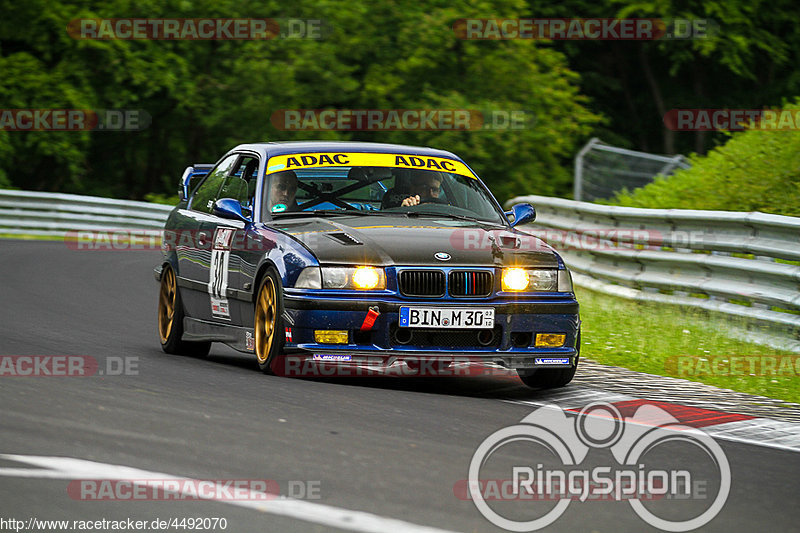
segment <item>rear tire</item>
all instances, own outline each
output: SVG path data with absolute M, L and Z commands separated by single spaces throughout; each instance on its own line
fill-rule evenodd
M 562 387 L 568 384 L 573 378 L 576 372 L 579 360 L 580 350 L 580 332 L 579 330 L 576 342 L 577 353 L 575 359 L 575 363 L 571 368 L 548 369 L 538 369 L 532 374 L 525 375 L 518 370 L 519 377 L 524 384 L 529 387 L 539 389 L 549 389 Z
M 255 302 L 255 349 L 259 368 L 266 374 L 275 374 L 275 368 L 278 363 L 282 353 L 285 340 L 283 332 L 283 321 L 282 288 L 275 269 L 269 268 L 264 276 L 259 286 Z
M 157 317 L 158 315 L 158 329 L 162 349 L 165 353 L 177 355 L 185 355 L 199 357 L 205 357 L 209 352 L 212 342 L 191 342 L 182 340 L 184 311 L 180 292 L 177 286 L 175 273 L 171 266 L 167 265 L 162 271 Z

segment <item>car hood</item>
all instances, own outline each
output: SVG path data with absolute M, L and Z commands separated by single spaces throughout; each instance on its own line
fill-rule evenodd
M 504 266 L 513 265 L 557 268 L 559 263 L 557 255 L 553 249 L 538 238 L 519 230 L 452 219 L 425 217 L 414 218 L 400 217 L 364 216 L 340 217 L 333 218 L 318 217 L 276 221 L 270 225 L 291 235 L 311 250 L 322 264 L 363 264 L 379 266 L 404 265 L 410 266 L 440 264 L 444 266 Z

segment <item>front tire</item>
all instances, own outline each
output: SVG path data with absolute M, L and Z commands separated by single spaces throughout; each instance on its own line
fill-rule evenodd
M 184 312 L 179 290 L 177 286 L 175 273 L 171 266 L 167 265 L 162 271 L 157 317 L 158 315 L 158 329 L 162 349 L 165 353 L 177 355 L 185 355 L 203 357 L 209 353 L 211 342 L 191 342 L 182 340 Z
M 518 373 L 521 380 L 528 387 L 539 389 L 546 389 L 559 388 L 568 384 L 573 378 L 576 372 L 578 366 L 580 351 L 580 332 L 579 330 L 576 342 L 577 354 L 576 352 L 575 363 L 571 368 L 545 369 L 538 369 L 532 374 L 522 374 L 518 368 Z
M 261 371 L 267 374 L 274 374 L 276 365 L 282 352 L 285 340 L 283 333 L 283 325 L 282 315 L 283 311 L 281 286 L 276 273 L 273 269 L 269 269 L 260 283 L 255 303 L 255 347 L 258 364 Z

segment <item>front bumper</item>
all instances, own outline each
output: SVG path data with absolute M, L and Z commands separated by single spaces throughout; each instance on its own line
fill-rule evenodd
M 515 301 L 492 299 L 480 301 L 404 301 L 397 298 L 365 295 L 362 299 L 315 296 L 311 298 L 287 292 L 284 298 L 287 354 L 330 356 L 327 360 L 349 365 L 388 368 L 407 360 L 415 364 L 421 361 L 435 360 L 446 363 L 460 357 L 465 364 L 493 365 L 504 368 L 572 367 L 580 350 L 576 345 L 580 323 L 578 303 L 572 295 Z M 491 342 L 479 342 L 475 333 L 482 330 L 414 329 L 414 335 L 400 343 L 397 337 L 398 327 L 401 306 L 462 307 L 491 307 L 495 309 L 495 321 L 491 333 Z M 314 330 L 348 330 L 348 344 L 319 344 L 314 341 Z M 566 342 L 560 347 L 536 347 L 533 342 L 537 333 L 564 333 Z M 365 329 L 365 319 L 371 309 L 378 312 L 373 325 Z

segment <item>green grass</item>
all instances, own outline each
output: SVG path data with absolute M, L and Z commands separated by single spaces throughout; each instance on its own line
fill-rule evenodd
M 742 375 L 721 375 L 705 364 L 723 360 L 723 368 L 729 367 L 730 357 L 775 356 L 791 356 L 796 354 L 731 338 L 726 333 L 731 323 L 728 319 L 714 317 L 703 311 L 672 305 L 635 302 L 598 293 L 577 286 L 576 291 L 581 306 L 582 330 L 581 356 L 601 363 L 653 374 L 676 377 L 704 383 L 727 389 L 800 403 L 800 364 L 792 363 L 791 372 L 785 366 L 782 372 L 771 373 L 769 368 L 755 371 L 756 375 L 750 375 L 749 362 L 745 360 L 733 367 Z M 768 357 L 780 370 L 781 357 Z M 692 356 L 699 359 L 677 359 L 681 356 Z M 678 363 L 692 366 L 678 367 Z

